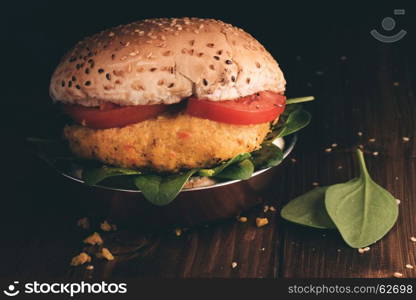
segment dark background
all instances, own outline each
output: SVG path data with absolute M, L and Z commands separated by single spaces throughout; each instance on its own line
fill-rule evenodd
M 402 135 L 413 136 L 415 129 L 414 89 L 416 85 L 415 72 L 415 11 L 411 9 L 410 1 L 401 5 L 396 2 L 388 4 L 342 1 L 285 1 L 194 1 L 190 2 L 126 1 L 16 1 L 2 7 L 2 59 L 2 115 L 1 119 L 2 155 L 3 192 L 0 223 L 2 230 L 1 249 L 12 262 L 5 268 L 0 268 L 0 272 L 31 273 L 34 268 L 49 275 L 62 274 L 58 266 L 67 267 L 69 253 L 75 253 L 77 246 L 64 242 L 66 236 L 59 236 L 71 227 L 78 206 L 69 197 L 62 180 L 37 159 L 24 139 L 29 136 L 45 136 L 61 131 L 50 124 L 59 109 L 52 104 L 47 91 L 50 77 L 61 56 L 79 40 L 106 28 L 144 18 L 193 16 L 221 19 L 244 29 L 260 41 L 278 61 L 288 82 L 287 93 L 288 97 L 314 95 L 320 104 L 307 106 L 314 116 L 313 124 L 303 133 L 296 155 L 310 161 L 296 169 L 288 169 L 287 175 L 297 179 L 292 182 L 285 179 L 281 185 L 289 190 L 284 201 L 309 189 L 311 181 L 327 178 L 327 183 L 333 183 L 331 179 L 346 180 L 354 174 L 354 167 L 339 177 L 329 174 L 323 166 L 334 165 L 334 160 L 325 162 L 321 151 L 333 142 L 338 142 L 345 151 L 340 154 L 346 161 L 351 163 L 350 149 L 358 143 L 356 132 L 362 130 L 373 136 L 378 132 L 384 141 L 376 150 L 387 150 L 393 136 L 399 140 Z M 387 34 L 381 27 L 381 20 L 388 16 L 394 17 L 397 23 L 393 33 L 403 28 L 409 33 L 402 41 L 392 44 L 383 44 L 370 37 L 371 28 Z M 414 160 L 401 162 L 401 167 L 414 166 L 415 147 L 398 154 Z M 41 264 L 25 258 L 24 247 L 42 256 L 45 262 Z M 286 271 L 280 267 L 280 271 L 272 270 L 267 275 L 297 276 L 302 273 Z M 406 16 L 393 16 L 393 8 L 406 8 Z M 379 169 L 379 180 L 387 184 L 384 169 Z M 59 254 L 56 249 L 73 247 L 72 252 Z M 53 272 L 44 265 L 49 263 L 46 253 L 52 258 Z M 398 190 L 402 192 L 415 182 L 409 181 Z M 393 82 L 400 82 L 400 91 L 394 89 Z M 285 234 L 286 240 L 293 236 L 293 231 Z M 370 158 L 369 166 L 374 169 L 376 165 Z M 330 276 L 346 276 L 341 272 Z M 385 158 L 393 159 L 390 152 Z M 47 243 L 49 239 L 53 240 L 52 246 Z M 178 275 L 171 269 L 171 276 Z M 374 271 L 371 276 L 379 274 Z

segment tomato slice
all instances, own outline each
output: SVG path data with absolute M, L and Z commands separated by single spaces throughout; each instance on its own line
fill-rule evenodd
M 200 99 L 193 97 L 188 100 L 187 109 L 186 108 L 187 113 L 193 116 L 208 119 L 219 122 L 231 124 L 244 125 L 266 123 L 274 120 L 284 111 L 286 99 L 283 95 L 273 92 L 265 91 L 234 100 L 220 101 L 215 101 Z
M 78 123 L 93 129 L 104 129 L 117 127 L 121 127 L 136 123 L 155 117 L 163 112 L 167 109 L 167 105 L 160 104 L 156 105 L 119 106 L 114 104 L 107 103 L 98 107 L 87 107 L 80 105 L 73 105 L 65 104 L 63 108 L 65 112 L 69 115 Z

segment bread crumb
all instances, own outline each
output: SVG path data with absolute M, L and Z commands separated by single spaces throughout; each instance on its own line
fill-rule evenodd
M 268 224 L 269 223 L 267 218 L 261 218 L 257 217 L 256 220 L 256 226 L 259 228 L 264 226 Z
M 114 260 L 114 257 L 110 251 L 106 248 L 102 248 L 101 252 L 97 253 L 97 258 L 103 258 L 109 261 Z
M 100 224 L 101 231 L 102 230 L 107 232 L 110 231 L 115 231 L 117 230 L 117 226 L 114 224 L 110 224 L 106 219 L 104 222 Z
M 103 244 L 103 241 L 100 235 L 96 232 L 94 232 L 94 233 L 86 238 L 85 238 L 83 242 L 87 244 L 95 245 L 99 245 Z
M 238 221 L 244 223 L 248 221 L 248 218 L 243 216 L 244 217 L 240 217 L 239 216 Z
M 409 142 L 410 140 L 410 138 L 408 137 L 402 137 L 402 141 L 405 142 Z
M 88 270 L 93 270 L 94 268 L 94 266 L 93 265 L 89 265 L 85 268 Z
M 238 266 L 236 265 L 238 265 L 237 262 L 232 262 L 231 266 L 233 270 L 234 269 Z
M 182 229 L 180 228 L 176 228 L 175 231 L 175 235 L 177 236 L 181 236 L 182 232 Z
M 397 278 L 402 278 L 403 276 L 403 274 L 399 272 L 396 272 L 392 275 Z
M 88 262 L 91 262 L 91 258 L 87 253 L 83 252 L 82 252 L 76 256 L 72 258 L 70 265 L 73 266 L 78 266 L 84 264 Z
M 414 269 L 414 266 L 410 264 L 406 264 L 406 266 L 404 266 L 408 269 Z
M 409 239 L 413 242 L 416 242 L 416 237 L 413 236 Z
M 90 227 L 90 223 L 88 218 L 86 217 L 84 217 L 78 220 L 77 221 L 77 226 L 81 227 L 83 229 L 88 230 Z

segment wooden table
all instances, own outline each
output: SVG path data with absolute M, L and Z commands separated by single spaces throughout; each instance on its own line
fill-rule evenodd
M 105 235 L 110 249 L 117 257 L 111 262 L 96 261 L 94 270 L 88 272 L 84 267 L 74 268 L 69 266 L 70 259 L 82 249 L 82 238 L 87 234 L 76 227 L 76 220 L 84 214 L 79 208 L 85 199 L 79 199 L 76 186 L 51 171 L 28 150 L 21 139 L 15 138 L 16 150 L 8 150 L 9 154 L 19 156 L 19 160 L 3 162 L 10 168 L 8 180 L 3 188 L 7 190 L 1 217 L 2 237 L 0 275 L 15 276 L 22 279 L 42 276 L 78 279 L 82 278 L 191 277 L 259 278 L 338 277 L 392 277 L 393 272 L 401 272 L 406 277 L 416 277 L 416 244 L 409 238 L 416 235 L 416 135 L 415 62 L 409 39 L 392 44 L 383 44 L 373 39 L 366 30 L 344 31 L 334 44 L 329 35 L 296 52 L 289 46 L 278 51 L 272 45 L 271 50 L 281 62 L 289 84 L 287 94 L 291 96 L 315 95 L 317 101 L 306 105 L 313 115 L 313 123 L 301 133 L 294 153 L 281 165 L 273 187 L 265 201 L 277 208 L 277 212 L 267 211 L 266 215 L 271 223 L 263 228 L 255 228 L 255 217 L 262 215 L 262 206 L 247 212 L 248 222 L 242 223 L 233 219 L 217 224 L 192 228 L 177 237 L 172 231 L 142 234 L 124 230 Z M 361 254 L 344 243 L 337 232 L 308 229 L 285 222 L 279 216 L 279 208 L 288 201 L 312 188 L 313 181 L 323 185 L 346 181 L 356 175 L 358 170 L 354 162 L 353 148 L 363 145 L 369 170 L 374 180 L 386 188 L 400 200 L 400 214 L 397 224 L 381 241 L 371 246 L 370 251 Z M 338 145 L 329 153 L 323 151 L 334 143 Z M 415 269 L 406 269 L 405 264 L 414 265 Z M 404 142 L 402 137 L 410 137 L 410 141 Z M 230 267 L 234 261 L 238 265 L 234 268 Z

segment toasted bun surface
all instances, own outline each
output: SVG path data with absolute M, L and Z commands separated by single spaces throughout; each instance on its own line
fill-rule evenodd
M 103 102 L 110 102 L 122 105 L 139 105 L 163 103 L 167 104 L 176 103 L 191 95 L 215 101 L 233 99 L 266 90 L 283 93 L 286 83 L 278 64 L 259 42 L 250 35 L 242 30 L 220 21 L 210 19 L 182 18 L 180 19 L 150 19 L 116 27 L 99 33 L 80 42 L 64 57 L 52 76 L 50 87 L 51 97 L 56 101 L 80 104 L 86 106 L 96 106 Z

